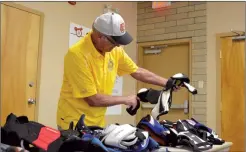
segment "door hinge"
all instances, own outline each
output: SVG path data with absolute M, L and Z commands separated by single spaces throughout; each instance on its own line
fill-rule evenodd
M 220 49 L 220 60 L 222 57 L 222 51 Z

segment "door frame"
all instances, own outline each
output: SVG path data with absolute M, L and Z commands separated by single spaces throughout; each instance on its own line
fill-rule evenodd
M 11 7 L 15 8 L 40 16 L 40 29 L 39 40 L 38 57 L 37 70 L 37 74 L 36 95 L 35 112 L 34 121 L 38 121 L 39 107 L 40 87 L 41 73 L 41 66 L 42 52 L 43 38 L 43 34 L 44 28 L 43 30 L 44 24 L 44 16 L 45 16 L 43 12 L 30 8 L 27 7 L 19 4 L 17 4 L 13 2 L 0 2 L 0 4 L 3 4 L 8 6 Z
M 187 39 L 183 39 L 165 40 L 149 42 L 141 42 L 137 43 L 137 50 L 138 48 L 137 55 L 137 63 L 140 68 L 143 64 L 143 55 L 144 47 L 149 47 L 155 45 L 171 45 L 188 44 L 189 46 L 189 73 L 188 77 L 192 80 L 192 40 L 189 38 L 185 38 Z M 141 108 L 139 108 L 138 112 L 137 112 L 135 120 L 135 124 L 139 123 L 138 122 L 141 118 L 142 112 L 142 108 L 144 108 L 141 103 Z M 191 118 L 192 114 L 192 95 L 190 94 L 188 95 L 189 105 L 189 118 Z M 143 83 L 138 81 L 136 83 L 136 91 L 137 93 L 140 88 L 143 88 Z
M 215 108 L 220 110 L 216 110 L 216 132 L 220 137 L 221 135 L 221 128 L 222 124 L 221 119 L 222 108 L 221 103 L 222 105 L 221 96 L 221 42 L 223 38 L 233 37 L 237 37 L 238 35 L 238 34 L 231 32 L 226 32 L 222 33 L 217 33 L 216 36 L 216 107 L 218 108 Z M 245 127 L 246 129 L 246 126 Z

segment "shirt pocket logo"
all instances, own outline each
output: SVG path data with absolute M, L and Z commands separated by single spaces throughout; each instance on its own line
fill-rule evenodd
M 112 60 L 110 59 L 109 58 L 108 66 L 108 70 L 111 71 L 113 70 L 114 64 Z

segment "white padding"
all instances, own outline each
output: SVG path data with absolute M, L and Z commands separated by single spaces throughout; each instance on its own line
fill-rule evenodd
M 162 91 L 161 94 L 158 99 L 158 102 L 153 109 L 152 108 L 151 114 L 155 120 L 156 118 L 157 120 L 157 116 L 161 113 L 164 112 L 168 112 L 169 110 L 169 105 L 168 101 L 170 97 L 170 92 L 171 94 L 170 90 L 166 90 L 168 91 Z M 163 111 L 159 111 L 161 104 L 160 104 L 161 102 L 164 110 Z
M 144 92 L 148 90 L 147 88 L 142 88 L 137 92 L 140 93 Z
M 129 124 L 117 125 L 112 124 L 112 125 L 109 126 L 103 131 L 104 137 L 102 140 L 106 145 L 116 147 L 123 149 L 127 149 L 127 147 L 132 145 L 136 144 L 137 140 L 135 133 L 137 129 L 137 128 L 130 125 Z M 134 139 L 131 141 L 127 142 L 128 139 Z
M 182 78 L 184 75 L 182 73 L 178 73 L 172 76 L 174 78 Z

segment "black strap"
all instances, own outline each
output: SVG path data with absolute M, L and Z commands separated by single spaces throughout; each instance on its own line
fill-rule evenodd
M 191 145 L 193 145 L 193 149 L 196 151 L 200 151 L 207 150 L 211 149 L 213 146 L 213 144 L 209 142 L 204 142 L 196 144 L 193 144 L 190 140 Z M 204 148 L 200 148 L 203 146 L 204 146 Z
M 146 138 L 142 132 L 142 130 L 138 129 L 137 130 L 135 133 L 135 134 L 138 138 L 140 141 L 144 141 Z
M 197 147 L 206 146 L 212 146 L 212 144 L 208 142 L 204 142 L 196 144 Z

